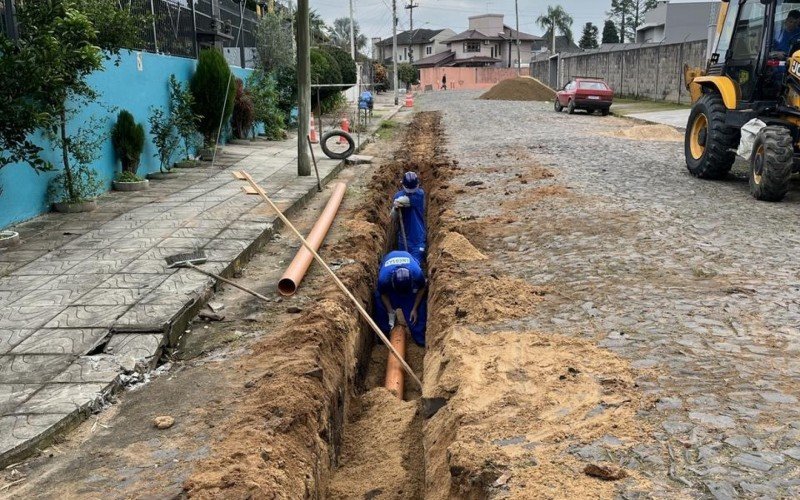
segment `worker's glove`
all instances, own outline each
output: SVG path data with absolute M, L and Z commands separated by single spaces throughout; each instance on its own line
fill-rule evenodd
M 389 329 L 394 328 L 396 320 L 396 312 L 392 311 L 388 313 L 388 317 Z
M 393 204 L 393 208 L 400 208 L 409 207 L 411 204 L 410 200 L 408 196 L 401 196 L 394 200 Z

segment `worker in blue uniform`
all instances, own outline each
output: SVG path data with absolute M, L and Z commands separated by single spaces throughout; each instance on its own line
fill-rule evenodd
M 427 236 L 425 217 L 425 192 L 420 186 L 418 175 L 414 172 L 405 172 L 402 182 L 402 188 L 394 196 L 392 210 L 392 216 L 401 218 L 403 224 L 398 224 L 397 248 L 409 252 L 420 264 L 424 263 L 426 254 Z
M 427 319 L 427 309 L 426 304 L 427 282 L 423 271 L 419 263 L 409 252 L 401 251 L 392 251 L 383 258 L 379 270 L 377 288 L 374 295 L 375 309 L 374 319 L 383 332 L 388 333 L 394 325 L 396 320 L 395 313 L 396 309 L 401 309 L 408 325 L 414 342 L 421 346 L 425 344 L 425 330 Z

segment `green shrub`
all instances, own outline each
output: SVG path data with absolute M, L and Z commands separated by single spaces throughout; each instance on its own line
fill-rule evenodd
M 327 46 L 322 49 L 337 62 L 341 77 L 340 83 L 347 84 L 338 90 L 345 90 L 357 83 L 357 67 L 355 62 L 348 52 L 346 52 L 338 47 L 332 46 Z
M 117 121 L 112 129 L 112 143 L 115 150 L 122 163 L 122 171 L 131 173 L 136 176 L 139 165 L 142 152 L 144 147 L 145 137 L 145 132 L 142 125 L 136 123 L 133 116 L 130 112 L 124 110 L 119 113 Z
M 278 96 L 277 103 L 278 108 L 283 112 L 284 118 L 288 124 L 292 108 L 296 106 L 298 102 L 298 97 L 296 67 L 292 66 L 285 66 L 279 68 L 273 72 Z
M 143 178 L 131 172 L 127 171 L 124 171 L 119 173 L 116 177 L 116 182 L 140 182 L 144 180 Z
M 169 79 L 169 119 L 174 127 L 177 134 L 182 141 L 184 154 L 183 155 L 184 159 L 191 159 L 196 150 L 202 145 L 200 135 L 197 128 L 200 117 L 193 110 L 195 104 L 193 95 L 189 89 L 178 81 L 173 73 Z
M 253 100 L 249 90 L 244 88 L 242 80 L 237 78 L 235 82 L 236 90 L 236 94 L 234 108 L 231 120 L 231 124 L 234 136 L 238 139 L 243 139 L 249 136 L 255 120 L 255 110 Z
M 150 131 L 153 137 L 152 141 L 157 150 L 155 155 L 159 160 L 160 172 L 165 173 L 171 169 L 171 160 L 173 155 L 180 145 L 180 140 L 172 116 L 167 114 L 160 108 L 151 107 L 149 118 Z
M 215 145 L 219 132 L 220 123 L 226 123 L 230 118 L 234 107 L 236 88 L 231 81 L 232 76 L 231 71 L 222 54 L 214 49 L 205 49 L 200 52 L 197 68 L 190 81 L 190 89 L 194 99 L 193 112 L 199 116 L 198 127 L 204 138 L 206 147 Z
M 409 63 L 402 63 L 398 65 L 398 80 L 406 84 L 406 88 L 410 89 L 411 85 L 417 84 L 419 81 L 419 72 L 414 66 Z
M 274 78 L 260 70 L 256 70 L 248 77 L 247 86 L 253 100 L 255 117 L 255 122 L 262 124 L 264 128 L 264 132 L 266 137 L 271 140 L 277 140 L 282 138 L 285 126 L 284 113 L 279 107 L 279 93 L 276 87 L 276 82 Z
M 102 186 L 92 165 L 98 158 L 100 154 L 100 147 L 107 137 L 105 133 L 108 122 L 107 118 L 100 118 L 93 116 L 71 134 L 67 135 L 64 131 L 48 130 L 46 136 L 57 148 L 68 155 L 64 161 L 65 167 L 57 176 L 52 179 L 48 187 L 48 194 L 51 201 L 57 203 L 62 202 L 74 204 L 91 200 L 97 197 L 102 190 Z M 74 113 L 68 116 L 74 118 Z M 67 116 L 62 122 L 66 122 Z

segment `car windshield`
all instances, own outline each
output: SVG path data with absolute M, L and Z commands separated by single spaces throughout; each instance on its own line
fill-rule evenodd
M 583 81 L 579 83 L 579 88 L 585 90 L 606 90 L 609 88 L 603 82 Z

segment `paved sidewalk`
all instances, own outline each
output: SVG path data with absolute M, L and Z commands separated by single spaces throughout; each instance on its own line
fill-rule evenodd
M 0 467 L 13 462 L 58 432 L 80 420 L 120 385 L 120 373 L 153 368 L 164 345 L 174 342 L 213 291 L 214 280 L 191 270 L 166 269 L 165 256 L 202 249 L 210 261 L 201 268 L 223 274 L 242 264 L 257 247 L 270 236 L 279 219 L 259 198 L 242 194 L 242 183 L 232 178 L 231 170 L 246 169 L 262 185 L 282 210 L 289 210 L 316 193 L 316 176 L 296 177 L 296 138 L 280 142 L 256 142 L 246 146 L 227 145 L 217 165 L 182 171 L 175 179 L 151 182 L 151 190 L 135 193 L 110 193 L 101 197 L 98 211 L 86 214 L 48 214 L 16 227 L 24 243 L 12 249 L 0 251 Z M 318 148 L 316 154 L 323 181 L 336 174 L 341 162 L 327 159 Z
M 667 125 L 682 129 L 685 129 L 689 117 L 690 109 L 677 109 L 679 110 L 662 111 L 628 114 L 627 117 L 641 120 L 653 123 Z

